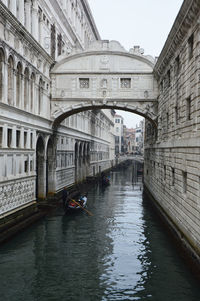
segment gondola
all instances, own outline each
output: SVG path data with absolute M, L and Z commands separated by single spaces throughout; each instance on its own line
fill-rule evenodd
M 69 198 L 66 203 L 65 208 L 65 212 L 68 213 L 78 212 L 82 210 L 86 207 L 87 201 L 87 197 L 85 194 L 84 196 L 80 196 L 77 198 Z
M 101 182 L 103 186 L 106 186 L 110 184 L 110 178 L 106 176 L 104 176 L 103 178 L 102 176 L 102 181 Z

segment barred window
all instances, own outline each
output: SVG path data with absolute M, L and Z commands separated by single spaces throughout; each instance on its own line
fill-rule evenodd
M 187 120 L 191 120 L 191 97 L 188 97 L 186 100 L 186 118 Z
M 88 89 L 89 87 L 89 78 L 80 78 L 79 80 L 80 88 L 83 89 Z
M 193 53 L 194 43 L 194 35 L 192 34 L 188 40 L 188 54 L 189 60 L 193 57 Z
M 122 78 L 120 79 L 121 87 L 122 88 L 131 88 L 131 78 Z
M 182 172 L 183 182 L 183 193 L 186 193 L 187 191 L 187 172 Z

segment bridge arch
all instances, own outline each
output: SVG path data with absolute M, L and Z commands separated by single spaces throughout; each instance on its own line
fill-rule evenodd
M 96 41 L 89 46 L 89 48 L 84 51 L 73 50 L 75 51 L 69 55 L 62 55 L 51 71 L 52 88 L 51 111 L 51 116 L 53 123 L 53 129 L 57 128 L 62 121 L 69 116 L 86 110 L 105 109 L 114 109 L 128 111 L 143 116 L 152 122 L 156 127 L 157 111 L 157 98 L 158 94 L 157 83 L 153 70 L 155 61 L 152 57 L 144 55 L 142 49 L 135 47 L 128 52 L 116 41 L 102 41 Z
M 142 108 L 141 103 L 138 107 L 137 104 L 134 106 L 129 106 L 125 103 L 126 104 L 115 103 L 111 104 L 107 103 L 108 104 L 104 104 L 102 103 L 107 101 L 106 100 L 98 102 L 100 103 L 94 102 L 96 103 L 92 105 L 93 104 L 84 103 L 82 102 L 70 107 L 67 106 L 62 108 L 63 109 L 57 112 L 53 121 L 53 129 L 56 129 L 63 120 L 75 114 L 85 111 L 92 110 L 109 109 L 126 111 L 135 114 L 139 115 L 145 118 L 150 121 L 152 125 L 156 128 L 157 126 L 157 116 L 155 112 L 157 111 L 157 103 L 152 109 L 152 104 L 148 104 L 148 103 Z

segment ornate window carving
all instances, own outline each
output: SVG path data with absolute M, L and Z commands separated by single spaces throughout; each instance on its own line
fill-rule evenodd
M 121 88 L 127 88 L 127 89 L 131 88 L 131 78 L 121 78 L 120 80 Z
M 80 78 L 79 80 L 79 84 L 81 89 L 89 89 L 89 78 Z

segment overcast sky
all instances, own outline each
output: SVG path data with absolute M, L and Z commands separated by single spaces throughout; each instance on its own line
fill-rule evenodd
M 145 55 L 159 56 L 180 8 L 184 0 L 88 0 L 99 32 L 102 39 L 113 40 L 118 40 L 127 51 L 135 45 L 138 45 L 145 50 Z M 125 119 L 125 124 L 129 127 L 134 127 L 141 119 L 141 117 L 137 115 L 122 111 L 117 111 L 118 114 L 122 115 Z

